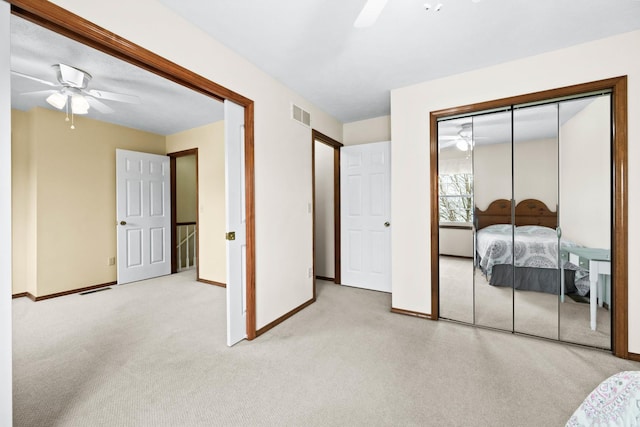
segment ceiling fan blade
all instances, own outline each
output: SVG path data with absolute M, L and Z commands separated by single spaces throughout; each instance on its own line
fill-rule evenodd
M 384 8 L 388 0 L 367 0 L 367 2 L 360 13 L 356 19 L 354 23 L 354 28 L 363 28 L 368 27 L 374 24 L 378 18 L 380 14 Z
M 60 74 L 62 78 L 62 81 L 70 85 L 70 86 L 79 88 L 82 87 L 85 79 L 85 73 L 73 67 L 63 64 L 59 64 Z
M 451 140 L 448 140 L 444 141 L 439 141 L 438 146 L 441 149 L 447 148 L 453 146 L 455 146 L 456 142 L 457 141 Z
M 40 83 L 43 84 L 54 87 L 61 87 L 59 84 L 55 83 L 42 79 L 32 76 L 15 71 L 12 70 L 11 73 L 17 76 L 32 80 Z
M 140 99 L 136 96 L 105 91 L 97 90 L 89 90 L 84 92 L 93 97 L 100 99 L 115 101 L 120 102 L 138 104 L 140 103 Z
M 98 100 L 93 97 L 89 96 L 84 97 L 86 98 L 89 103 L 91 107 L 102 113 L 109 114 L 114 112 L 114 110 L 110 107 Z
M 51 94 L 57 92 L 57 90 L 51 89 L 49 90 L 35 91 L 25 92 L 18 94 L 21 96 L 42 96 Z

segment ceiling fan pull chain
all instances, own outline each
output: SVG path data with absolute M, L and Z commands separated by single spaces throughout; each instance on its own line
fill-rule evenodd
M 66 116 L 65 121 L 68 122 L 69 120 L 69 106 L 67 101 L 65 105 L 66 109 Z
M 74 120 L 74 115 L 72 110 L 71 115 L 71 127 L 70 125 L 71 130 L 74 130 L 75 129 Z

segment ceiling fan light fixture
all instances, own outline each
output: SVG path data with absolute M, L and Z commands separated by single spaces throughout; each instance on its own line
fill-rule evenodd
M 470 145 L 466 140 L 462 139 L 458 139 L 456 142 L 456 148 L 457 148 L 462 151 L 466 151 L 470 146 Z
M 54 107 L 61 110 L 66 104 L 67 100 L 67 96 L 63 94 L 60 92 L 56 92 L 46 97 L 46 102 L 53 106 Z
M 354 23 L 354 28 L 363 28 L 371 26 L 375 23 L 386 4 L 388 0 L 367 0 L 367 2 L 356 19 Z
M 80 95 L 73 95 L 71 98 L 71 107 L 72 113 L 78 115 L 87 114 L 90 106 L 86 98 Z

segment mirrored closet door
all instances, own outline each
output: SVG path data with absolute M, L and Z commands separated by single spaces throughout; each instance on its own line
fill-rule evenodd
M 446 137 L 439 144 L 438 166 L 439 170 L 439 230 L 440 278 L 449 285 L 441 289 L 440 298 L 447 302 L 442 305 L 441 313 L 444 317 L 468 323 L 474 323 L 474 236 L 473 225 L 474 183 L 473 150 L 469 143 L 470 137 L 466 140 Z M 459 130 L 467 129 L 470 135 L 472 123 L 470 117 L 439 123 L 443 134 L 456 135 Z
M 612 288 L 611 271 L 612 213 L 611 102 L 611 94 L 561 101 L 558 108 L 559 120 L 559 201 L 558 219 L 561 231 L 561 258 L 563 263 L 564 289 L 560 296 L 559 311 L 559 340 L 603 348 L 611 348 L 611 332 Z
M 512 120 L 511 111 L 484 114 L 473 117 L 474 178 L 476 183 L 476 196 L 474 208 L 475 253 L 476 267 L 474 277 L 476 324 L 488 327 L 509 330 L 513 328 L 513 268 L 511 242 L 514 230 L 511 219 L 511 206 L 513 173 Z M 478 256 L 488 252 L 493 253 L 493 258 Z
M 521 333 L 552 339 L 558 339 L 558 311 L 560 283 L 561 278 L 558 259 L 558 103 L 540 105 L 513 109 L 513 147 L 514 177 L 513 181 L 515 205 L 514 220 L 515 227 L 514 244 L 515 273 L 514 277 L 514 330 Z
M 438 121 L 439 281 L 440 317 L 491 328 L 604 348 L 611 348 L 611 282 L 610 278 L 611 204 L 611 95 L 600 94 L 512 107 Z

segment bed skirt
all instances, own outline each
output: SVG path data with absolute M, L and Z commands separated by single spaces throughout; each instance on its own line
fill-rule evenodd
M 526 290 L 542 292 L 559 295 L 560 291 L 560 270 L 552 269 L 529 267 L 515 267 L 515 277 L 512 270 L 513 266 L 509 264 L 499 264 L 493 266 L 489 283 L 494 286 L 507 287 L 512 287 L 512 281 L 515 279 L 515 284 L 514 288 L 520 290 Z M 565 269 L 565 294 L 570 294 L 578 292 L 574 283 L 575 271 Z

